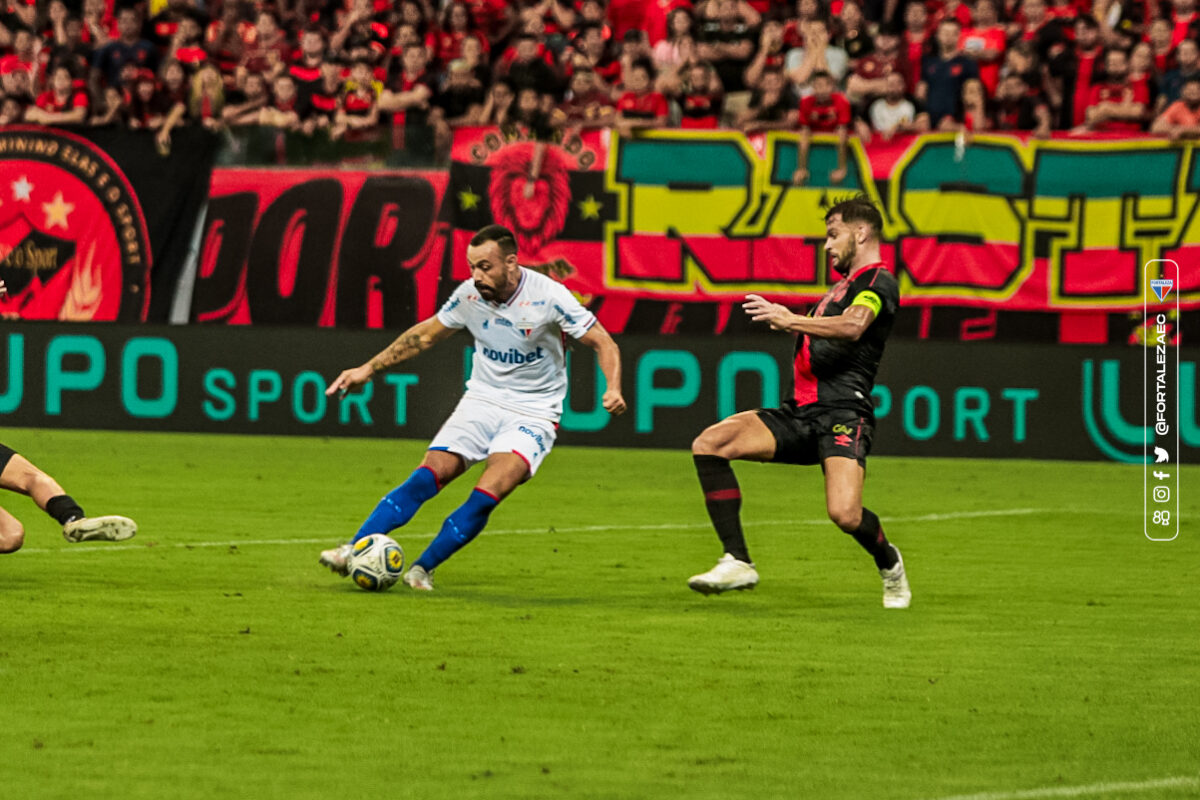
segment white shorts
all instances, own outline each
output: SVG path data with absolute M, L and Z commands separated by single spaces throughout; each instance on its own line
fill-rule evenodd
M 428 449 L 446 451 L 462 456 L 468 467 L 485 459 L 493 453 L 514 453 L 526 461 L 529 471 L 529 478 L 533 476 L 553 445 L 556 437 L 556 426 L 549 420 L 524 414 L 477 399 L 464 396 L 431 442 Z

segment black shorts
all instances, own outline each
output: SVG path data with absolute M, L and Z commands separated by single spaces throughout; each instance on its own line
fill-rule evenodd
M 4 473 L 2 472 L 16 452 L 10 448 L 0 443 L 0 473 Z
M 787 400 L 781 408 L 759 409 L 755 412 L 775 437 L 776 447 L 772 462 L 802 465 L 816 465 L 831 457 L 844 457 L 854 459 L 864 467 L 874 431 L 873 420 L 854 410 L 807 406 L 797 406 L 793 400 Z

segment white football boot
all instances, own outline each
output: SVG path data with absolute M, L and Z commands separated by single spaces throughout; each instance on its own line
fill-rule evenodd
M 753 589 L 760 579 L 752 563 L 747 563 L 736 559 L 727 552 L 710 571 L 690 577 L 687 584 L 692 590 L 705 594 L 718 594 L 726 591 Z
M 415 590 L 422 591 L 434 591 L 432 574 L 428 572 L 421 566 L 414 564 L 405 574 L 403 578 L 404 583 Z
M 903 609 L 909 607 L 911 600 L 911 592 L 906 575 L 902 557 L 898 548 L 893 545 L 898 561 L 891 569 L 881 569 L 880 573 L 883 584 L 883 607 L 890 609 Z
M 349 569 L 349 559 L 352 553 L 353 544 L 347 543 L 335 548 L 321 552 L 319 559 L 320 564 L 327 567 L 335 573 L 343 577 L 348 575 Z
M 76 543 L 90 541 L 123 541 L 131 538 L 137 533 L 137 524 L 131 519 L 123 516 L 109 515 L 110 516 L 84 517 L 71 520 L 63 525 L 63 536 L 69 542 Z

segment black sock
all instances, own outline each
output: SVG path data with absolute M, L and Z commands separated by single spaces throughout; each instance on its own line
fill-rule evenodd
M 728 459 L 705 455 L 694 455 L 693 459 L 705 497 L 705 504 L 711 520 L 726 552 L 742 562 L 751 563 L 740 522 L 741 493 L 737 481 Z
M 898 557 L 894 548 L 888 541 L 881 526 L 880 521 L 876 514 L 864 507 L 862 511 L 862 518 L 859 528 L 850 534 L 864 549 L 874 557 L 876 566 L 880 569 L 891 569 L 898 561 Z
M 71 496 L 63 494 L 52 498 L 46 504 L 46 512 L 57 521 L 63 525 L 72 520 L 84 517 L 84 512 Z

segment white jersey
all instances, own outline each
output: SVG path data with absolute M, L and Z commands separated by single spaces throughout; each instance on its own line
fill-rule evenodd
M 470 279 L 460 284 L 437 314 L 438 320 L 448 328 L 467 328 L 476 340 L 471 377 L 467 382 L 465 395 L 556 422 L 560 419 L 567 388 L 563 334 L 579 339 L 596 323 L 596 317 L 578 302 L 565 286 L 546 276 L 522 267 L 518 288 L 506 304 L 483 300 Z

